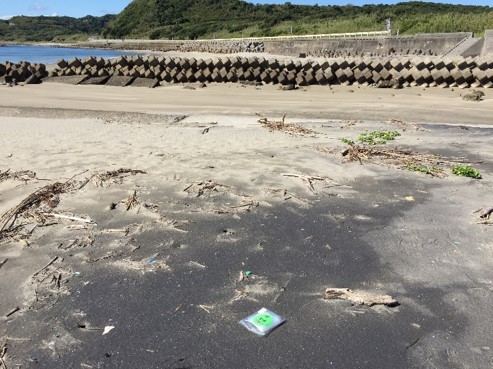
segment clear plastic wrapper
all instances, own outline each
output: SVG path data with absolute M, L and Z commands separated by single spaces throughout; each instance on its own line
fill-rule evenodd
M 265 336 L 281 325 L 287 321 L 284 318 L 268 309 L 263 308 L 239 322 L 241 324 L 249 330 L 254 333 L 261 336 Z

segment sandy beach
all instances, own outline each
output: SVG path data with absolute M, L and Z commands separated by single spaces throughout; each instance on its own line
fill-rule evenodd
M 409 368 L 488 368 L 493 362 L 491 306 L 493 302 L 493 218 L 479 216 L 493 204 L 493 150 L 493 92 L 487 89 L 481 102 L 462 101 L 461 96 L 469 90 L 428 88 L 381 89 L 359 86 L 312 86 L 284 92 L 273 86 L 220 84 L 186 90 L 181 84 L 153 89 L 45 84 L 13 87 L 0 86 L 0 208 L 2 235 L 0 242 L 0 344 L 7 349 L 0 357 L 6 368 Z M 263 306 L 283 316 L 288 321 L 266 338 L 256 336 L 237 323 Z M 374 131 L 398 132 L 394 140 L 375 146 L 358 143 L 359 135 Z M 348 288 L 363 295 L 363 302 L 323 298 L 326 288 Z M 481 173 L 482 180 L 456 176 L 450 168 L 459 164 L 470 164 Z M 398 301 L 398 306 L 374 305 L 368 297 L 387 295 Z M 354 140 L 360 150 L 340 155 L 349 146 L 340 140 Z M 429 174 L 408 169 L 421 165 L 431 170 Z M 278 122 L 286 114 L 285 125 Z

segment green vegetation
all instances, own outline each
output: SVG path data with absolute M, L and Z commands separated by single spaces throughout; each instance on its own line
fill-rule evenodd
M 399 132 L 395 131 L 373 131 L 369 133 L 363 133 L 358 136 L 358 140 L 363 143 L 366 143 L 370 145 L 384 144 L 389 140 L 393 140 L 397 137 L 401 135 Z
M 60 17 L 34 17 L 20 16 L 14 17 L 7 21 L 0 20 L 0 40 L 5 41 L 28 42 L 50 41 L 59 42 L 86 40 L 88 37 L 100 34 L 109 21 L 115 17 L 114 15 L 106 15 L 102 17 L 87 16 L 82 18 Z
M 367 5 L 359 7 L 350 5 L 340 6 L 317 6 L 293 5 L 288 2 L 282 5 L 257 5 L 238 0 L 135 0 L 104 29 L 103 36 L 117 38 L 177 38 L 182 39 L 269 36 L 300 34 L 367 31 L 385 29 L 385 19 L 391 18 L 394 31 L 400 29 L 400 34 L 411 34 L 429 32 L 473 32 L 481 34 L 488 28 L 493 28 L 493 8 L 485 6 L 474 6 L 428 3 L 415 1 L 390 5 Z
M 107 38 L 193 39 L 198 38 L 219 38 L 286 35 L 291 34 L 335 33 L 380 30 L 385 29 L 385 19 L 391 18 L 394 33 L 399 29 L 401 34 L 408 34 L 442 32 L 474 32 L 480 36 L 486 29 L 493 29 L 493 7 L 479 6 L 455 5 L 414 1 L 392 5 L 336 6 L 318 6 L 294 5 L 288 2 L 281 5 L 261 5 L 239 0 L 133 0 L 118 16 L 106 15 L 102 17 L 93 17 L 89 16 L 79 19 L 67 17 L 15 17 L 7 21 L 0 20 L 0 41 L 70 41 L 93 35 L 100 35 Z
M 456 165 L 452 166 L 452 173 L 458 176 L 462 176 L 477 179 L 481 179 L 482 177 L 480 173 L 475 169 L 468 165 Z
M 432 167 L 417 163 L 408 163 L 404 168 L 411 171 L 424 173 L 425 174 L 435 176 L 442 176 L 443 174 L 443 169 L 434 167 Z
M 354 145 L 354 141 L 350 139 L 346 138 L 342 138 L 341 141 L 342 142 L 350 145 Z

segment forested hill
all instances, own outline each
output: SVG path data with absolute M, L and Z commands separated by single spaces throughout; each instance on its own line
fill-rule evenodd
M 239 0 L 134 0 L 109 24 L 103 34 L 109 37 L 152 38 L 170 38 L 191 39 L 195 38 L 287 35 L 291 33 L 299 34 L 343 32 L 353 32 L 371 30 L 385 30 L 385 18 L 392 19 L 394 32 L 400 29 L 401 34 L 470 31 L 482 34 L 486 28 L 493 28 L 493 7 L 456 5 L 419 2 L 408 2 L 395 5 L 335 6 L 305 6 L 286 3 L 282 5 L 258 5 Z
M 62 17 L 51 17 L 41 16 L 37 17 L 17 16 L 7 20 L 0 20 L 0 41 L 14 41 L 18 42 L 41 41 L 57 41 L 61 42 L 68 41 L 87 40 L 88 36 L 101 34 L 110 20 L 116 17 L 115 15 L 106 15 L 101 17 L 87 16 L 82 18 Z
M 0 20 L 0 41 L 71 41 L 86 39 L 91 35 L 100 35 L 106 38 L 131 38 L 172 39 L 218 38 L 302 34 L 333 33 L 381 30 L 385 30 L 385 19 L 391 18 L 394 35 L 399 28 L 400 34 L 409 34 L 439 32 L 474 32 L 479 36 L 487 29 L 493 29 L 493 7 L 458 5 L 418 2 L 407 2 L 394 5 L 336 6 L 316 6 L 293 5 L 288 2 L 282 5 L 261 5 L 239 0 L 133 0 L 118 16 L 108 15 L 101 17 L 88 16 L 80 19 L 65 17 L 15 17 L 7 21 Z

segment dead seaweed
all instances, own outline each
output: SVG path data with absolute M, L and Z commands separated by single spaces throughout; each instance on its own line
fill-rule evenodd
M 120 168 L 120 169 L 112 171 L 108 171 L 100 173 L 97 173 L 90 177 L 88 181 L 90 181 L 97 187 L 108 187 L 112 184 L 121 184 L 124 178 L 131 175 L 143 174 L 147 174 L 147 172 L 140 170 Z
M 52 209 L 56 207 L 60 200 L 59 195 L 74 189 L 74 182 L 70 180 L 66 182 L 56 182 L 43 187 L 31 194 L 15 207 L 3 214 L 0 218 L 0 222 L 1 226 L 0 231 L 0 239 L 2 239 L 17 228 L 16 223 L 19 218 L 30 219 L 34 219 L 38 222 L 44 224 L 47 222 L 48 218 L 42 214 L 46 211 L 42 210 Z
M 27 182 L 30 180 L 36 179 L 36 174 L 35 172 L 30 170 L 16 171 L 12 171 L 9 169 L 5 171 L 0 171 L 0 182 L 11 179 L 16 180 Z

